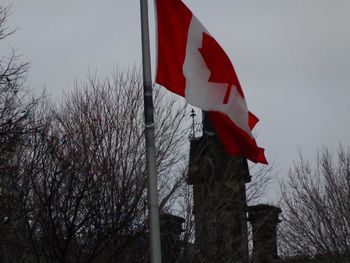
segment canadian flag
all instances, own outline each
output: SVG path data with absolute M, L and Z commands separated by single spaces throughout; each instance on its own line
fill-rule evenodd
M 244 156 L 252 161 L 267 164 L 263 149 L 258 147 L 251 131 L 258 121 L 257 117 L 248 111 L 243 92 L 233 66 L 226 53 L 181 0 L 156 0 L 158 35 L 158 56 L 156 82 L 171 91 L 186 98 L 189 103 L 208 112 L 214 128 L 228 154 Z

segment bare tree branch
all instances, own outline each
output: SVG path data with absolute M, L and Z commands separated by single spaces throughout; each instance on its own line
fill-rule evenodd
M 290 171 L 288 179 L 282 185 L 283 221 L 280 230 L 281 247 L 284 254 L 291 255 L 306 255 L 312 257 L 332 258 L 332 262 L 348 262 L 347 258 L 350 246 L 350 154 L 349 149 L 345 149 L 340 145 L 337 155 L 333 155 L 327 148 L 322 149 L 318 154 L 314 165 L 304 159 L 301 153 L 299 161 Z

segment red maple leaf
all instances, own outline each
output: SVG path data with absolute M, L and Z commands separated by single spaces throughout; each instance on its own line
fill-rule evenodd
M 201 54 L 211 73 L 208 82 L 223 83 L 228 84 L 223 104 L 227 104 L 231 91 L 233 84 L 237 89 L 241 96 L 244 97 L 241 87 L 233 66 L 228 56 L 215 39 L 206 33 L 203 33 L 202 46 L 199 50 Z

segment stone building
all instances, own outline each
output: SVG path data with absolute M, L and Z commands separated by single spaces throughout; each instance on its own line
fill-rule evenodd
M 248 207 L 248 219 L 252 227 L 253 239 L 253 249 L 251 258 L 251 262 L 280 262 L 277 251 L 277 226 L 280 221 L 279 218 L 279 214 L 283 211 L 279 208 L 271 205 L 259 204 L 261 205 L 257 205 Z
M 160 217 L 161 242 L 162 250 L 162 262 L 177 262 L 180 257 L 181 253 L 181 249 L 183 245 L 180 240 L 180 236 L 183 230 L 182 225 L 185 220 L 181 217 L 169 214 L 162 214 Z
M 250 180 L 247 162 L 244 158 L 230 157 L 226 152 L 212 128 L 209 120 L 204 113 L 203 124 L 203 135 L 199 138 L 191 138 L 190 155 L 190 162 L 188 176 L 188 183 L 193 186 L 194 201 L 195 233 L 196 260 L 199 262 L 241 262 L 243 263 L 248 262 L 248 247 L 246 214 L 247 208 L 245 183 Z
M 276 235 L 278 221 L 279 208 L 265 205 L 256 206 L 248 208 L 246 197 L 246 183 L 250 182 L 249 168 L 246 159 L 228 155 L 212 127 L 208 117 L 204 111 L 203 116 L 203 135 L 199 138 L 192 136 L 190 142 L 190 159 L 188 175 L 188 183 L 193 186 L 195 227 L 195 244 L 196 254 L 193 262 L 212 262 L 221 263 L 239 262 L 244 263 L 253 262 L 270 263 L 278 261 Z M 253 256 L 249 259 L 247 222 L 248 211 L 253 230 Z

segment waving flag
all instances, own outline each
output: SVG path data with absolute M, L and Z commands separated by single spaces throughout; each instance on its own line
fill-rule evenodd
M 173 92 L 185 98 L 191 104 L 209 112 L 210 119 L 217 134 L 228 153 L 232 155 L 241 155 L 255 162 L 267 164 L 263 149 L 258 147 L 251 131 L 258 121 L 257 117 L 248 111 L 243 91 L 233 66 L 226 53 L 181 0 L 156 0 L 158 33 L 158 63 L 156 82 Z

